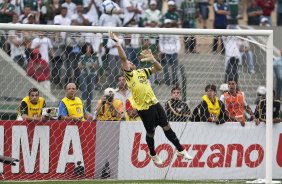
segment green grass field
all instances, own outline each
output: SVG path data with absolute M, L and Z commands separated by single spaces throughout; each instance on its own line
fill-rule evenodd
M 186 181 L 166 180 L 119 180 L 121 181 L 115 180 L 81 180 L 69 181 L 71 180 L 67 181 L 21 181 L 17 182 L 9 181 L 4 181 L 0 182 L 1 183 L 5 183 L 9 184 L 13 183 L 18 184 L 88 184 L 92 183 L 97 184 L 141 184 L 164 184 L 162 183 L 168 184 L 191 183 L 199 184 L 202 183 L 202 184 L 207 183 L 213 183 L 211 184 L 222 183 L 241 184 L 247 182 L 243 180 L 222 180 L 202 181 Z

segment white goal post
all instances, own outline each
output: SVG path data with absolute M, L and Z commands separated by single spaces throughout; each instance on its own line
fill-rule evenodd
M 266 183 L 272 183 L 272 138 L 273 126 L 272 122 L 273 116 L 272 117 L 273 100 L 273 60 L 273 30 L 231 30 L 209 29 L 184 29 L 172 28 L 168 29 L 162 28 L 145 28 L 111 27 L 102 27 L 80 26 L 69 26 L 47 25 L 39 25 L 17 24 L 0 24 L 0 30 L 16 30 L 39 31 L 62 32 L 77 32 L 108 33 L 108 31 L 112 31 L 117 33 L 140 34 L 155 34 L 162 35 L 160 34 L 181 35 L 208 35 L 237 36 L 264 36 L 267 38 L 266 47 L 266 94 L 267 92 L 266 99 L 266 139 L 266 160 L 265 169 Z

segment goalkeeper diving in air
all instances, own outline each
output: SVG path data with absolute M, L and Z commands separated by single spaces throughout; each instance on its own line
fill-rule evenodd
M 150 75 L 157 72 L 162 70 L 162 66 L 154 57 L 151 50 L 143 50 L 140 54 L 142 58 L 140 62 L 150 62 L 154 65 L 149 68 L 140 69 L 136 69 L 136 67 L 133 63 L 128 60 L 123 48 L 119 42 L 119 38 L 112 32 L 109 32 L 109 36 L 116 44 L 121 62 L 121 66 L 124 72 L 127 84 L 132 93 L 131 103 L 134 108 L 136 108 L 146 130 L 146 141 L 150 152 L 149 154 L 154 163 L 158 165 L 162 164 L 163 162 L 155 152 L 154 138 L 155 130 L 157 126 L 161 126 L 167 138 L 177 149 L 177 155 L 180 155 L 183 159 L 187 160 L 191 160 L 193 158 L 183 148 L 180 143 L 178 138 L 175 133 L 171 128 L 168 122 L 166 114 L 163 108 L 158 101 L 153 91 L 150 83 L 148 79 Z

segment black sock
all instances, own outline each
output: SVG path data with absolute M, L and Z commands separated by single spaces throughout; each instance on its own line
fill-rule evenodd
M 154 143 L 154 138 L 150 137 L 147 135 L 146 134 L 146 139 L 147 145 L 149 149 L 150 153 L 151 156 L 155 156 L 156 155 Z
M 168 140 L 176 147 L 178 151 L 183 151 L 183 149 L 174 131 L 170 128 L 169 130 L 165 131 L 164 132 Z

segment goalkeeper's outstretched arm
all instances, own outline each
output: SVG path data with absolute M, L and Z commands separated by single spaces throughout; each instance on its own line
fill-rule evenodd
M 141 61 L 144 62 L 151 62 L 153 65 L 152 69 L 152 73 L 155 73 L 161 70 L 162 70 L 163 67 L 162 66 L 155 58 L 150 49 L 146 50 L 143 50 L 140 54 L 142 58 Z
M 116 41 L 116 46 L 118 50 L 119 56 L 121 60 L 121 66 L 123 70 L 130 71 L 130 65 L 127 59 L 127 57 L 124 50 L 122 46 L 119 42 L 119 39 L 113 32 L 109 31 L 109 38 L 111 38 L 115 43 Z

